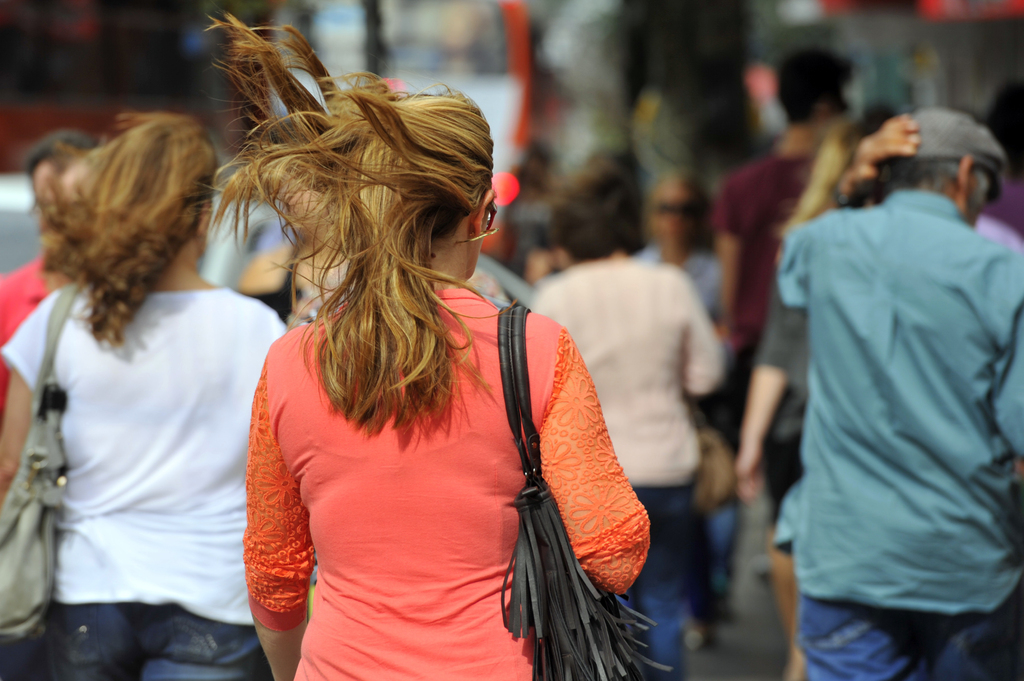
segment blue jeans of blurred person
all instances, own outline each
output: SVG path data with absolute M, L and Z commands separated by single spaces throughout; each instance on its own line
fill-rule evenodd
M 738 502 L 731 502 L 707 516 L 694 513 L 688 576 L 686 582 L 688 603 L 691 617 L 701 624 L 710 625 L 718 622 L 725 613 L 718 611 L 724 605 L 728 595 L 732 570 L 732 558 L 738 521 Z
M 670 673 L 643 666 L 646 681 L 679 681 L 687 677 L 682 638 L 682 627 L 686 609 L 686 577 L 693 525 L 692 508 L 693 484 L 676 487 L 635 487 L 636 494 L 646 509 L 651 522 L 651 542 L 647 560 L 632 589 L 634 607 L 658 624 L 642 636 L 641 640 L 649 646 L 642 654 L 656 662 L 674 667 Z
M 44 638 L 37 638 L 24 640 L 14 644 L 0 645 L 0 681 L 49 681 L 51 677 L 46 652 L 46 642 Z
M 58 681 L 249 681 L 259 667 L 263 654 L 253 626 L 243 626 L 218 622 L 195 615 L 176 605 L 151 605 L 139 603 L 114 603 L 71 605 L 54 603 L 48 616 L 47 633 L 53 677 Z
M 1006 600 L 992 613 L 973 612 L 951 615 L 928 612 L 878 608 L 849 602 L 819 600 L 800 595 L 799 638 L 806 656 L 809 681 L 1016 681 L 1020 669 L 1021 589 L 1019 584 Z

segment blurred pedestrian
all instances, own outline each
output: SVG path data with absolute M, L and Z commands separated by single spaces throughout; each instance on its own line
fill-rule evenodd
M 41 236 L 45 238 L 50 229 L 44 217 L 46 207 L 53 202 L 55 191 L 71 191 L 82 173 L 76 154 L 94 148 L 98 141 L 83 132 L 71 130 L 59 130 L 48 135 L 34 145 L 27 154 L 25 170 L 31 180 Z M 69 282 L 67 276 L 59 270 L 59 263 L 48 261 L 44 251 L 39 257 L 0 280 L 0 347 L 7 343 L 20 325 L 50 292 Z M 49 678 L 49 669 L 46 661 L 44 639 L 33 639 L 3 647 L 3 653 L 0 657 L 0 679 L 7 681 L 37 681 Z M 6 364 L 0 361 L 0 430 L 1 434 L 10 374 Z
M 740 497 L 749 504 L 759 495 L 766 477 L 772 506 L 772 524 L 768 536 L 768 551 L 771 561 L 771 578 L 778 611 L 789 642 L 789 653 L 783 676 L 784 681 L 801 681 L 806 678 L 804 659 L 796 639 L 796 619 L 798 594 L 792 556 L 773 547 L 774 526 L 783 497 L 801 476 L 800 445 L 807 395 L 808 346 L 806 312 L 783 306 L 773 285 L 765 332 L 755 360 L 741 430 L 737 463 Z M 808 221 L 833 208 L 835 189 L 850 163 L 861 137 L 860 125 L 841 119 L 830 128 L 817 153 L 808 185 L 797 204 L 796 211 L 783 229 L 783 234 L 798 228 Z
M 67 458 L 66 489 L 58 525 L 55 584 L 46 627 L 51 668 L 57 681 L 96 679 L 248 679 L 261 653 L 247 605 L 240 554 L 245 521 L 244 474 L 250 403 L 268 346 L 284 329 L 278 317 L 262 304 L 203 281 L 197 269 L 209 224 L 215 153 L 206 131 L 194 119 L 174 114 L 147 114 L 129 118 L 124 133 L 86 157 L 87 174 L 78 194 L 60 199 L 44 213 L 53 228 L 56 254 L 76 267 L 68 273 L 83 287 L 61 336 L 55 359 L 56 382 L 68 393 L 62 428 Z M 31 402 L 56 292 L 43 301 L 2 350 L 12 374 L 0 445 L 0 493 L 5 493 L 19 462 L 31 418 Z
M 978 220 L 976 230 L 981 234 L 1018 252 L 1024 252 L 1024 84 L 1011 84 L 1002 89 L 997 96 L 988 115 L 987 124 L 1006 152 L 1008 163 L 1002 182 L 1002 193 L 997 200 L 986 206 Z
M 295 304 L 300 296 L 301 289 L 294 276 L 296 249 L 295 245 L 285 240 L 272 248 L 259 252 L 248 262 L 239 279 L 237 289 L 241 293 L 259 300 L 275 311 L 284 322 L 289 321 L 294 313 Z
M 326 283 L 325 288 L 333 289 L 341 280 L 343 272 L 339 269 L 330 273 L 326 282 L 321 279 L 326 273 L 313 266 L 315 256 L 314 247 L 307 241 L 298 238 L 296 243 L 286 240 L 274 248 L 258 253 L 247 265 L 238 282 L 238 291 L 259 300 L 276 311 L 283 321 L 294 324 L 306 322 L 313 318 L 323 302 L 319 293 L 319 286 Z
M 804 474 L 785 499 L 776 541 L 792 541 L 800 592 L 799 630 L 811 680 L 1014 679 L 1017 674 L 1024 519 L 1014 489 L 1013 458 L 1024 451 L 1024 372 L 1017 358 L 1024 320 L 1024 259 L 970 230 L 985 203 L 998 196 L 1006 155 L 989 131 L 964 114 L 934 107 L 915 113 L 921 142 L 916 157 L 890 160 L 882 173 L 885 200 L 878 208 L 830 212 L 786 237 L 777 283 L 783 304 L 808 310 L 810 346 L 810 392 L 801 451 Z
M 713 235 L 708 217 L 710 207 L 707 195 L 700 183 L 692 176 L 678 172 L 660 178 L 650 193 L 645 210 L 648 245 L 634 256 L 645 262 L 663 262 L 683 268 L 692 279 L 704 306 L 713 322 L 719 321 L 721 313 L 721 269 L 713 249 Z M 707 517 L 696 512 L 693 517 L 692 548 L 688 553 L 687 597 L 690 613 L 685 640 L 692 651 L 714 643 L 716 621 L 726 608 L 731 570 L 731 559 L 737 525 L 736 503 L 731 502 Z
M 791 554 L 774 547 L 774 528 L 784 496 L 802 475 L 799 451 L 809 387 L 807 378 L 809 358 L 807 320 L 804 310 L 784 307 L 774 284 L 764 336 L 756 357 L 740 437 L 740 446 L 736 463 L 739 497 L 749 504 L 758 497 L 767 478 L 772 507 L 772 524 L 768 537 L 768 550 L 771 561 L 771 576 L 779 613 L 791 644 L 783 677 L 788 681 L 806 678 L 805 664 L 796 636 L 796 617 L 799 595 Z M 917 150 L 917 124 L 907 117 L 901 116 L 884 122 L 881 129 L 862 139 L 861 126 L 847 121 L 838 121 L 830 130 L 818 151 L 807 188 L 801 196 L 793 215 L 782 230 L 785 235 L 827 211 L 837 207 L 837 193 L 845 203 L 862 200 L 859 184 L 877 176 L 877 163 L 896 155 L 911 155 Z M 870 129 L 868 118 L 862 126 Z
M 712 222 L 716 231 L 716 248 L 722 268 L 722 295 L 723 317 L 729 332 L 729 341 L 736 360 L 725 389 L 729 396 L 727 418 L 718 418 L 716 424 L 736 444 L 754 356 L 766 318 L 771 283 L 779 245 L 779 230 L 790 216 L 807 182 L 811 159 L 828 126 L 847 108 L 842 89 L 850 75 L 849 65 L 834 55 L 820 50 L 809 50 L 789 55 L 779 71 L 779 96 L 789 122 L 770 155 L 732 173 L 724 182 L 712 215 Z
M 365 678 L 532 679 L 533 640 L 513 638 L 503 623 L 500 594 L 520 523 L 512 501 L 523 486 L 522 467 L 506 421 L 497 348 L 497 308 L 466 285 L 479 257 L 481 238 L 493 233 L 492 140 L 480 110 L 459 93 L 413 94 L 393 91 L 376 75 L 355 75 L 339 90 L 298 32 L 286 33 L 282 48 L 235 22 L 221 24 L 231 39 L 229 72 L 254 111 L 267 111 L 271 92 L 289 116 L 258 119 L 225 190 L 225 201 L 241 204 L 262 196 L 280 206 L 290 225 L 321 245 L 317 265 L 348 264 L 339 286 L 324 292 L 325 303 L 311 325 L 288 332 L 269 352 L 253 406 L 248 475 L 248 528 L 244 553 L 252 612 L 277 679 Z M 544 471 L 582 567 L 596 584 L 623 594 L 644 564 L 649 524 L 612 451 L 592 381 L 568 332 L 536 313 L 527 322 L 529 373 Z M 323 93 L 309 94 L 287 68 L 322 74 Z M 315 555 L 318 578 L 311 621 L 306 621 L 308 588 Z
M 714 243 L 713 234 L 708 220 L 710 207 L 707 193 L 696 179 L 683 173 L 671 173 L 661 178 L 650 193 L 645 212 L 649 242 L 636 256 L 639 260 L 673 264 L 685 270 L 697 288 L 701 301 L 713 321 L 721 317 L 721 268 L 713 248 Z
M 506 210 L 505 219 L 514 243 L 514 249 L 508 265 L 511 270 L 532 284 L 551 273 L 552 267 L 549 238 L 551 215 L 551 200 L 556 188 L 550 150 L 541 143 L 535 142 L 528 148 L 516 173 L 519 184 L 519 194 Z
M 717 387 L 724 373 L 724 353 L 691 278 L 676 265 L 644 263 L 630 256 L 642 246 L 640 204 L 623 170 L 609 163 L 596 163 L 575 181 L 554 208 L 551 240 L 567 270 L 544 281 L 535 298 L 534 309 L 567 326 L 592 374 L 607 422 L 609 434 L 625 471 L 651 519 L 651 547 L 645 567 L 633 588 L 637 608 L 659 624 L 645 635 L 650 658 L 675 669 L 670 672 L 645 670 L 646 679 L 685 679 L 682 631 L 686 594 L 684 586 L 693 523 L 692 510 L 693 477 L 700 454 L 685 395 L 702 396 Z
M 45 208 L 52 203 L 59 188 L 70 189 L 79 172 L 66 177 L 66 172 L 76 161 L 76 154 L 96 147 L 97 141 L 87 134 L 72 130 L 60 130 L 46 136 L 32 147 L 27 155 L 25 169 L 31 180 L 39 223 L 40 234 L 44 239 L 52 229 L 45 219 Z M 34 260 L 6 276 L 0 284 L 0 346 L 7 342 L 21 323 L 50 292 L 69 282 L 68 276 L 54 268 L 58 263 L 48 263 L 45 252 Z M 6 366 L 0 363 L 0 423 L 3 413 L 9 376 Z

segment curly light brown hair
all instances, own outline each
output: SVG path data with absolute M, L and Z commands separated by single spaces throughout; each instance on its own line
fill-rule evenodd
M 96 340 L 116 346 L 123 344 L 126 329 L 161 276 L 187 243 L 198 237 L 208 211 L 217 164 L 215 151 L 205 128 L 191 117 L 168 112 L 126 115 L 121 120 L 123 132 L 85 157 L 89 173 L 74 196 L 61 196 L 47 211 L 47 219 L 55 226 L 47 247 L 63 265 L 62 269 L 87 291 L 89 306 L 87 321 Z
M 319 379 L 334 408 L 371 435 L 391 423 L 398 429 L 443 412 L 455 398 L 458 373 L 472 343 L 466 325 L 457 318 L 467 340 L 456 340 L 443 316 L 451 313 L 435 293 L 435 285 L 469 286 L 430 268 L 431 242 L 453 234 L 462 220 L 479 208 L 491 186 L 493 145 L 489 127 L 477 106 L 462 94 L 443 88 L 436 94 L 410 94 L 394 90 L 375 74 L 350 74 L 339 88 L 298 32 L 287 26 L 272 43 L 266 30 L 251 30 L 230 16 L 216 24 L 231 39 L 226 67 L 255 123 L 223 189 L 222 211 L 232 211 L 237 225 L 245 226 L 247 205 L 257 200 L 275 207 L 307 249 L 324 303 L 309 331 Z M 300 79 L 319 86 L 306 88 Z

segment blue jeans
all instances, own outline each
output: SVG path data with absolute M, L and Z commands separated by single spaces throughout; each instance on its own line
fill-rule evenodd
M 680 487 L 636 487 L 635 492 L 647 511 L 651 524 L 651 543 L 646 563 L 632 589 L 636 609 L 656 622 L 657 626 L 645 633 L 640 639 L 650 647 L 640 652 L 654 661 L 674 667 L 670 673 L 643 666 L 646 681 L 680 681 L 686 677 L 682 632 L 686 601 L 685 583 L 692 532 L 692 484 Z
M 0 681 L 49 681 L 50 673 L 44 637 L 24 640 L 13 644 L 0 645 Z
M 151 605 L 139 603 L 120 603 L 69 605 L 54 603 L 48 616 L 47 633 L 53 677 L 57 681 L 248 681 L 257 669 L 262 653 L 254 627 L 221 623 L 197 616 L 176 605 Z
M 824 601 L 800 595 L 799 638 L 807 659 L 808 679 L 814 681 L 1016 681 L 1019 665 L 1019 645 L 1021 629 L 1021 591 L 1019 587 L 992 613 L 975 612 L 951 615 L 926 612 L 877 608 L 848 602 Z
M 731 575 L 731 565 L 734 542 L 738 523 L 738 502 L 731 502 L 707 516 L 694 513 L 689 562 L 689 572 L 686 582 L 690 614 L 694 620 L 708 624 L 716 623 L 721 613 L 717 612 L 718 602 L 727 596 Z

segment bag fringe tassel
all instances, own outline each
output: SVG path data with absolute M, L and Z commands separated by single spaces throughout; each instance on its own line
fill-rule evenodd
M 530 479 L 514 500 L 520 519 L 519 536 L 501 589 L 504 625 L 517 638 L 529 637 L 531 627 L 535 632 L 533 677 L 535 681 L 643 681 L 637 661 L 668 672 L 671 668 L 651 661 L 636 651 L 644 644 L 636 640 L 635 634 L 656 625 L 653 621 L 623 604 L 618 597 L 595 587 L 580 566 L 574 554 L 555 502 L 546 483 L 541 479 Z M 543 574 L 537 574 L 538 566 L 542 566 Z

